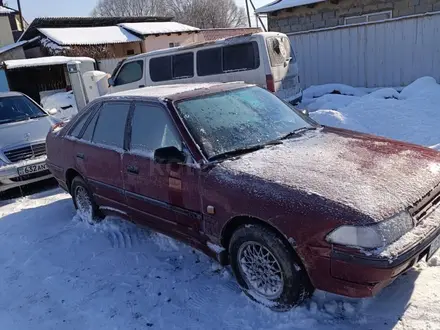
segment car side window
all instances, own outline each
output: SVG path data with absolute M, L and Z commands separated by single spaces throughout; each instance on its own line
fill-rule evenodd
M 130 103 L 120 102 L 107 102 L 109 103 L 104 103 L 99 113 L 93 135 L 92 142 L 95 143 L 105 145 L 110 147 L 123 149 L 124 145 L 124 141 L 126 124 L 128 114 L 130 107 Z
M 115 80 L 115 86 L 122 85 L 138 81 L 142 79 L 143 75 L 143 69 L 144 65 L 142 60 L 138 60 L 138 61 L 129 62 L 123 65 L 117 76 Z
M 98 116 L 98 115 L 99 114 L 95 113 L 92 118 L 83 134 L 82 139 L 83 140 L 87 141 L 91 141 L 93 136 L 94 131 L 95 129 Z
M 79 115 L 80 117 L 78 121 L 74 124 L 73 128 L 71 128 L 69 133 L 67 134 L 75 138 L 79 138 L 87 121 L 90 117 L 95 111 L 99 104 L 96 104 L 87 110 L 83 110 L 87 112 Z
M 165 108 L 164 108 L 159 105 L 154 105 L 143 103 L 137 103 L 133 115 L 132 122 L 130 150 L 147 154 L 147 155 L 152 157 L 155 150 L 164 147 L 174 146 L 181 150 L 182 150 L 182 142 L 173 122 Z

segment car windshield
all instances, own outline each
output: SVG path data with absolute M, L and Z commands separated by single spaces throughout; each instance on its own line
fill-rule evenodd
M 0 124 L 20 121 L 46 116 L 48 115 L 43 111 L 34 103 L 25 96 L 12 96 L 10 97 L 6 97 L 0 98 Z
M 251 151 L 267 144 L 285 138 L 299 130 L 314 128 L 314 123 L 282 101 L 271 93 L 259 87 L 248 87 L 178 102 L 176 106 L 191 133 L 196 141 L 210 159 L 216 159 L 223 155 L 227 155 L 236 151 Z

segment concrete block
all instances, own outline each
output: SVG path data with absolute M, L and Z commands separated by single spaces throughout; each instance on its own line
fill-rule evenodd
M 402 1 L 396 2 L 394 5 L 394 9 L 397 10 L 403 10 L 409 8 L 409 5 L 408 0 L 404 0 Z
M 440 11 L 440 2 L 436 2 L 438 3 L 433 4 L 433 11 Z
M 344 18 L 340 19 L 334 18 L 336 19 L 331 19 L 325 20 L 325 26 L 328 27 L 335 27 L 333 26 L 343 25 L 344 23 Z M 342 20 L 342 23 L 340 24 L 340 20 Z
M 310 16 L 310 20 L 312 23 L 321 21 L 323 18 L 322 14 L 315 14 Z
M 399 17 L 411 15 L 414 15 L 415 13 L 414 7 L 413 6 L 408 8 L 395 11 L 393 11 L 393 17 Z
M 378 10 L 378 5 L 376 4 L 369 4 L 371 5 L 367 5 L 363 7 L 363 12 L 364 14 L 367 13 L 377 12 Z
M 336 11 L 332 10 L 334 11 L 323 12 L 322 14 L 322 18 L 325 20 L 326 19 L 331 19 L 336 17 Z
M 318 29 L 325 28 L 326 26 L 326 22 L 324 20 L 320 20 L 322 21 L 316 22 L 313 23 L 313 27 L 314 29 Z
M 299 18 L 296 16 L 289 18 L 289 25 L 295 25 L 299 23 Z
M 414 10 L 415 14 L 421 14 L 434 11 L 433 10 L 433 5 L 431 4 L 422 4 L 414 6 Z
M 420 5 L 421 2 L 420 0 L 409 0 L 409 6 L 413 6 Z M 424 2 L 426 1 L 422 1 L 423 2 Z M 426 2 L 427 3 L 427 0 Z

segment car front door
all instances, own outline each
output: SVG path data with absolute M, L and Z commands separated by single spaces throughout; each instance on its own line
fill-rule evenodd
M 133 217 L 141 221 L 146 222 L 164 232 L 172 232 L 190 239 L 199 235 L 201 223 L 200 197 L 198 188 L 200 172 L 199 168 L 192 160 L 192 156 L 187 152 L 187 161 L 182 164 L 159 164 L 154 162 L 154 153 L 156 149 L 169 146 L 174 146 L 181 150 L 185 149 L 182 139 L 167 109 L 160 103 L 135 102 L 132 113 L 128 151 L 123 155 L 123 172 L 127 202 L 133 213 Z
M 91 119 L 81 138 L 77 142 L 75 147 L 76 167 L 84 177 L 88 183 L 95 197 L 97 204 L 103 207 L 108 207 L 126 213 L 126 203 L 122 173 L 121 161 L 124 150 L 124 144 L 126 125 L 130 106 L 130 102 L 105 102 Z
M 112 93 L 116 92 L 123 91 L 145 87 L 144 60 L 137 60 L 124 63 L 115 77 L 113 82 L 113 86 L 110 87 L 110 92 Z

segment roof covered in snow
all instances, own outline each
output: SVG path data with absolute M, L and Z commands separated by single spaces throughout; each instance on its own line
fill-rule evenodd
M 13 9 L 5 6 L 0 6 L 0 15 L 5 14 L 10 14 L 15 12 L 17 11 Z
M 142 22 L 140 23 L 122 23 L 118 25 L 122 27 L 137 34 L 141 35 L 164 34 L 171 33 L 192 32 L 196 32 L 201 30 L 198 28 L 176 22 Z
M 325 0 L 277 0 L 265 6 L 256 9 L 256 13 L 267 13 L 279 10 L 307 5 L 327 1 Z
M 121 43 L 138 42 L 142 40 L 119 26 L 105 26 L 101 27 L 86 27 L 64 28 L 41 28 L 37 30 L 56 43 L 63 46 L 74 45 L 89 45 L 110 44 Z
M 102 97 L 141 97 L 164 98 L 168 98 L 172 99 L 181 98 L 182 94 L 192 92 L 203 89 L 207 91 L 213 91 L 217 88 L 230 89 L 239 88 L 245 86 L 251 86 L 240 82 L 222 83 L 217 82 L 218 83 L 181 84 L 169 85 L 152 86 L 120 92 L 112 94 L 108 94 Z
M 54 56 L 48 57 L 42 57 L 29 59 L 11 60 L 5 61 L 3 62 L 7 69 L 13 69 L 27 67 L 47 66 L 54 65 L 59 65 L 66 64 L 71 61 L 90 62 L 95 62 L 95 60 L 91 58 L 87 57 L 76 57 Z

